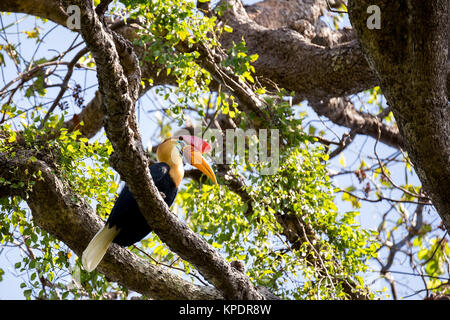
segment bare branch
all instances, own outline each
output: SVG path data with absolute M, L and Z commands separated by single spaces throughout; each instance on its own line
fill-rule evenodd
M 74 68 L 79 59 L 88 52 L 87 48 L 83 48 L 85 49 L 80 50 L 75 56 L 69 63 L 67 67 L 68 69 L 62 83 L 61 88 L 57 96 L 53 102 L 52 105 L 47 112 L 47 113 L 43 119 L 39 127 L 41 129 L 44 127 L 45 123 L 51 115 L 55 108 L 56 108 L 68 87 L 68 83 L 73 73 Z
M 336 124 L 350 128 L 354 133 L 368 135 L 380 141 L 390 146 L 397 148 L 402 148 L 403 144 L 403 139 L 396 127 L 387 125 L 381 122 L 381 119 L 375 117 L 370 114 L 361 112 L 356 110 L 352 102 L 347 98 L 332 98 L 328 100 L 311 100 L 309 103 L 318 115 L 326 117 Z M 380 128 L 380 135 L 377 133 Z

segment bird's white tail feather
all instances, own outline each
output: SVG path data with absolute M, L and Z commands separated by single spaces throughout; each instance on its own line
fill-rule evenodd
M 82 262 L 84 269 L 90 272 L 95 269 L 102 259 L 106 252 L 109 246 L 119 231 L 116 227 L 110 228 L 106 225 L 101 229 L 100 229 L 90 242 L 86 249 L 84 251 L 82 255 Z

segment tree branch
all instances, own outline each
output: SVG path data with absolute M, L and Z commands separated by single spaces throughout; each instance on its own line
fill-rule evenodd
M 367 29 L 367 7 L 373 3 L 369 1 L 359 1 L 349 0 L 349 19 L 356 31 L 369 63 L 376 72 L 380 80 L 381 88 L 394 115 L 405 147 L 426 192 L 431 198 L 447 229 L 450 230 L 450 112 L 448 92 L 448 43 L 450 34 L 449 29 L 449 0 L 441 0 L 429 2 L 418 1 L 378 1 L 382 17 L 381 29 Z
M 87 203 L 68 187 L 68 185 L 57 176 L 54 169 L 41 159 L 42 155 L 29 151 L 16 152 L 15 158 L 5 154 L 0 154 L 0 177 L 4 178 L 9 181 L 21 181 L 28 183 L 33 173 L 41 172 L 41 180 L 35 182 L 30 192 L 20 195 L 27 203 L 30 208 L 35 222 L 38 226 L 64 243 L 73 251 L 80 256 L 90 240 L 104 223 Z M 215 288 L 198 286 L 175 275 L 165 269 L 155 265 L 133 254 L 128 250 L 114 244 L 108 250 L 98 270 L 106 275 L 110 281 L 115 281 L 125 286 L 129 289 L 156 299 L 222 299 L 221 295 Z M 32 155 L 39 159 L 35 161 L 29 160 Z M 24 170 L 28 170 L 28 175 L 23 175 Z
M 242 299 L 262 299 L 263 297 L 251 283 L 248 277 L 236 270 L 209 245 L 199 236 L 193 232 L 172 213 L 162 199 L 154 184 L 149 172 L 147 159 L 138 133 L 134 110 L 134 103 L 138 96 L 140 72 L 133 49 L 122 39 L 118 38 L 101 24 L 95 14 L 90 1 L 76 1 L 81 9 L 82 34 L 95 59 L 97 66 L 100 91 L 104 97 L 105 125 L 105 130 L 114 150 L 111 160 L 113 167 L 119 172 L 130 188 L 144 216 L 152 227 L 155 233 L 175 252 L 182 258 L 193 264 L 206 279 L 222 292 L 225 298 Z
M 319 116 L 324 116 L 326 117 L 336 124 L 349 128 L 358 134 L 368 135 L 386 144 L 395 148 L 403 148 L 403 139 L 396 127 L 390 126 L 382 123 L 380 119 L 367 113 L 361 112 L 356 110 L 352 102 L 347 98 L 332 98 L 328 100 L 313 100 L 309 101 L 310 105 Z M 378 132 L 380 128 L 380 137 Z
M 229 6 L 222 18 L 223 22 L 232 27 L 234 32 L 222 34 L 221 43 L 226 47 L 231 46 L 233 42 L 238 43 L 244 38 L 250 54 L 258 54 L 259 58 L 254 64 L 257 76 L 270 79 L 279 86 L 289 91 L 293 91 L 304 99 L 316 97 L 321 98 L 350 95 L 370 88 L 378 84 L 376 76 L 369 67 L 359 46 L 356 41 L 347 42 L 328 48 L 310 43 L 299 33 L 289 28 L 270 29 L 263 26 L 250 19 L 242 4 L 239 0 L 223 0 L 218 5 L 223 4 Z

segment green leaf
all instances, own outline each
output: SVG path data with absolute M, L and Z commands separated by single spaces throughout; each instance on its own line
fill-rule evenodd
M 213 247 L 221 249 L 219 248 L 222 248 L 222 245 L 216 242 L 213 242 L 212 245 Z
M 425 260 L 428 255 L 429 251 L 427 248 L 424 248 L 418 251 L 417 256 L 419 260 Z
M 67 146 L 67 150 L 72 153 L 75 153 L 75 151 L 74 147 L 70 144 L 68 145 Z
M 23 294 L 24 294 L 24 296 L 28 299 L 30 299 L 32 291 L 31 289 L 26 289 L 28 290 L 25 290 Z
M 339 163 L 340 163 L 342 167 L 346 167 L 346 161 L 345 157 L 343 153 L 340 154 Z
M 10 136 L 8 140 L 8 143 L 12 143 L 16 141 L 16 133 L 15 131 L 11 131 L 10 134 Z
M 227 25 L 226 25 L 223 27 L 224 31 L 225 31 L 229 33 L 232 33 L 233 32 L 233 28 Z

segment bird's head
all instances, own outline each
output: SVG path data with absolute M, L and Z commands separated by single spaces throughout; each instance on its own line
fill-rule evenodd
M 183 165 L 183 161 L 190 164 L 198 169 L 207 176 L 217 185 L 217 181 L 214 172 L 208 163 L 204 158 L 202 154 L 210 151 L 211 147 L 207 142 L 200 138 L 195 136 L 182 135 L 182 136 L 173 137 L 165 140 L 164 142 L 160 144 L 157 150 L 157 155 L 158 161 L 167 163 L 171 167 L 175 165 Z

